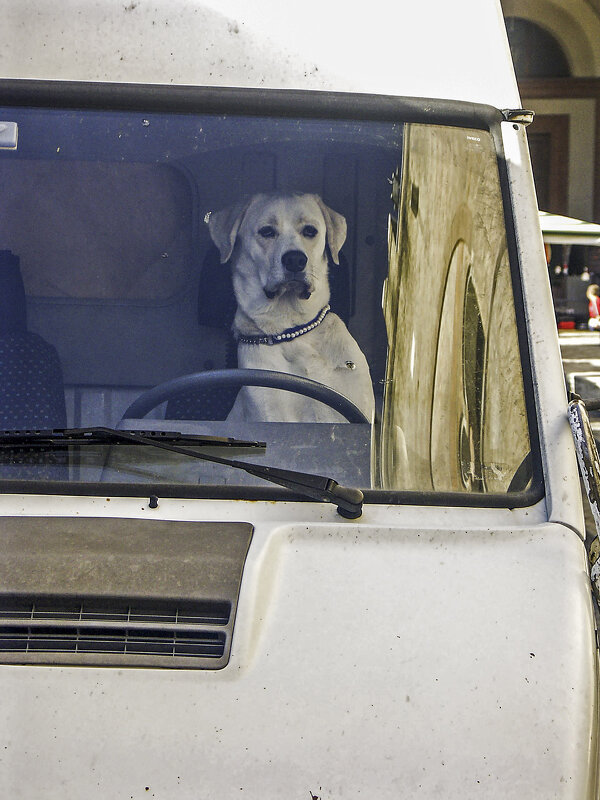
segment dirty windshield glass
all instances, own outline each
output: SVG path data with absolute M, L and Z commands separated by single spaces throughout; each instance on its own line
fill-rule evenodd
M 341 484 L 373 490 L 502 494 L 526 491 L 531 479 L 528 430 L 497 159 L 490 134 L 476 129 L 392 122 L 4 107 L 0 171 L 0 430 L 13 431 L 94 427 L 228 437 L 265 443 L 265 447 L 236 453 L 239 459 L 330 476 Z M 244 497 L 249 486 L 268 486 L 260 477 L 156 448 L 114 441 L 18 443 L 0 438 L 0 482 L 21 481 L 32 491 L 39 481 L 56 480 L 105 495 L 108 485 L 187 487 Z

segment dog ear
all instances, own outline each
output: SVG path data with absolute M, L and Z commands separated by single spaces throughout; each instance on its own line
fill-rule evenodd
M 205 219 L 208 225 L 210 235 L 214 243 L 219 250 L 222 265 L 229 260 L 233 251 L 239 228 L 250 202 L 246 199 L 220 211 L 210 212 Z
M 347 233 L 347 225 L 345 217 L 327 206 L 320 197 L 315 196 L 325 220 L 327 240 L 333 261 L 337 265 L 339 265 L 339 252 L 346 239 Z

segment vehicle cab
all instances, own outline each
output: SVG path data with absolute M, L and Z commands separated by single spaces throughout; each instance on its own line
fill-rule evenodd
M 29 30 L 25 49 L 8 44 L 0 68 L 0 546 L 0 685 L 4 696 L 0 785 L 10 797 L 318 798 L 367 797 L 596 797 L 597 711 L 596 631 L 578 475 L 526 138 L 531 112 L 521 109 L 498 3 L 423 4 L 410 10 L 376 2 L 367 17 L 356 9 L 309 8 L 290 25 L 289 8 L 231 3 L 102 3 L 51 9 L 0 2 L 13 30 Z M 236 326 L 235 247 L 224 259 L 210 225 L 216 214 L 271 194 L 317 197 L 346 224 L 340 253 L 327 250 L 328 309 L 340 319 L 367 362 L 375 409 L 367 416 L 349 398 L 312 374 L 242 366 L 240 346 L 278 348 L 275 340 L 245 343 Z M 231 412 L 239 392 L 250 388 L 310 398 L 335 412 L 333 421 L 241 417 Z M 313 336 L 317 317 L 306 315 L 284 347 Z

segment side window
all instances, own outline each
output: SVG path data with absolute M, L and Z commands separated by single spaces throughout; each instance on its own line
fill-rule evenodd
M 527 488 L 511 482 L 530 449 L 514 304 L 496 156 L 491 137 L 484 131 L 409 124 L 406 128 L 403 165 L 395 179 L 394 194 L 398 217 L 389 220 L 389 272 L 383 301 L 389 344 L 380 444 L 380 480 L 383 488 L 423 491 L 503 492 Z

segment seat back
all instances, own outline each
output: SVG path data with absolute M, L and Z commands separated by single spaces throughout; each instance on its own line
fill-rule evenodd
M 66 410 L 61 365 L 55 348 L 38 335 L 27 330 L 25 294 L 18 257 L 8 250 L 1 250 L 0 258 L 0 429 L 20 429 L 66 427 Z
M 27 330 L 25 293 L 18 257 L 8 250 L 0 250 L 0 430 L 41 429 L 66 427 L 66 408 L 61 365 L 55 348 L 38 335 Z M 11 466 L 0 466 L 0 470 L 5 477 L 15 479 L 39 478 L 58 479 L 65 477 L 64 467 L 49 465 L 49 456 L 34 450 L 25 451 L 13 450 L 10 454 L 5 452 L 0 464 L 8 459 Z
M 216 364 L 216 368 L 237 368 L 237 347 L 231 329 L 236 308 L 231 273 L 228 265 L 221 265 L 218 249 L 211 244 L 206 253 L 202 266 L 198 296 L 198 322 L 200 326 L 212 328 L 225 338 L 225 365 Z M 217 387 L 209 390 L 194 390 L 183 394 L 168 402 L 165 413 L 166 419 L 215 420 L 225 420 L 235 401 L 239 389 L 235 387 Z

